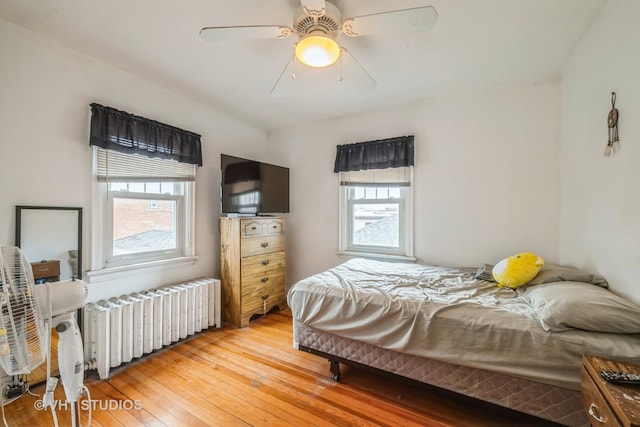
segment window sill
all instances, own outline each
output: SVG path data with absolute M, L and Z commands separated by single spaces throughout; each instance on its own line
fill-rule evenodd
M 88 283 L 98 283 L 132 276 L 160 271 L 166 266 L 183 266 L 187 264 L 194 265 L 198 258 L 197 256 L 189 256 L 148 262 L 123 266 L 111 267 L 85 272 L 88 279 Z
M 352 258 L 356 257 L 361 258 L 366 258 L 387 261 L 396 261 L 411 262 L 415 262 L 418 260 L 414 257 L 407 256 L 386 254 L 364 252 L 342 251 L 337 251 L 338 256 L 343 257 L 347 257 Z

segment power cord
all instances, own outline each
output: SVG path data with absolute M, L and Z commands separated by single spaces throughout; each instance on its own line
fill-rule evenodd
M 87 427 L 90 427 L 91 425 L 92 412 L 91 397 L 89 390 L 87 386 L 83 384 L 82 388 L 84 392 L 87 396 L 87 398 L 90 404 L 88 406 L 88 416 Z M 78 415 L 78 420 L 79 418 L 79 413 Z
M 40 395 L 33 392 L 31 390 L 28 382 L 27 381 L 26 386 L 27 387 L 26 392 L 30 395 L 39 398 L 40 396 Z
M 46 389 L 42 399 L 43 403 L 43 408 L 50 407 L 55 427 L 58 427 L 57 415 L 55 409 L 55 405 L 54 392 L 57 385 L 58 379 L 54 377 L 51 377 L 51 340 L 52 318 L 52 309 L 51 284 L 48 282 L 44 284 L 46 288 L 48 311 L 48 318 L 46 324 L 47 330 L 48 332 L 46 340 L 47 347 L 46 354 L 46 360 L 47 366 L 46 372 L 47 376 L 46 385 Z

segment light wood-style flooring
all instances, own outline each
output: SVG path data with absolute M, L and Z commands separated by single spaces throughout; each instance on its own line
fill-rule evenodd
M 90 391 L 92 402 L 81 403 L 85 409 L 93 406 L 91 426 L 392 426 L 553 426 L 542 420 L 433 388 L 417 388 L 343 366 L 341 382 L 335 382 L 330 379 L 329 364 L 325 359 L 292 349 L 291 313 L 286 310 L 279 313 L 270 313 L 251 322 L 249 327 L 241 329 L 224 328 L 205 332 L 113 371 L 109 380 L 100 381 L 91 373 L 85 382 Z M 6 418 L 9 426 L 53 426 L 51 412 L 36 409 L 38 397 L 26 395 L 5 407 Z M 62 406 L 57 412 L 60 426 L 70 426 L 70 411 Z M 88 411 L 81 410 L 82 425 L 87 426 Z M 64 401 L 62 386 L 58 385 L 56 397 Z M 42 386 L 32 392 L 39 394 L 43 392 Z M 128 410 L 135 405 L 142 408 Z
M 53 376 L 59 375 L 58 368 L 58 359 L 57 361 L 58 354 L 57 350 L 58 340 L 58 334 L 53 327 L 50 332 L 51 340 L 51 372 Z M 38 384 L 42 382 L 46 381 L 47 375 L 46 363 L 43 363 L 38 367 L 31 372 L 27 377 L 30 384 Z

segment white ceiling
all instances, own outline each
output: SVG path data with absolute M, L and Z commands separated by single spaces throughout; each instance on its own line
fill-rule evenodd
M 356 73 L 345 63 L 343 82 L 337 82 L 337 69 L 325 70 L 332 78 L 315 82 L 304 76 L 297 78 L 288 97 L 273 97 L 270 91 L 290 58 L 294 39 L 205 42 L 198 36 L 201 27 L 243 25 L 291 25 L 298 0 L 0 0 L 0 18 L 25 28 L 208 105 L 234 115 L 268 131 L 290 125 L 424 99 L 449 96 L 497 87 L 545 81 L 559 76 L 565 62 L 608 0 L 337 0 L 333 2 L 342 12 L 344 18 L 392 10 L 431 5 L 438 11 L 439 19 L 434 29 L 428 32 L 383 34 L 350 39 L 342 35 L 338 39 L 378 83 L 375 89 L 367 91 L 357 87 Z

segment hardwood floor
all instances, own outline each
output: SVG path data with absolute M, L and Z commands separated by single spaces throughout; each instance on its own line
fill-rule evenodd
M 284 311 L 256 319 L 245 329 L 224 328 L 205 332 L 113 371 L 109 380 L 100 381 L 91 374 L 85 382 L 91 393 L 91 402 L 85 399 L 80 401 L 82 426 L 88 425 L 88 408 L 93 407 L 91 426 L 398 426 L 553 426 L 545 421 L 434 388 L 416 388 L 343 366 L 340 383 L 331 380 L 328 361 L 317 356 L 294 350 L 291 342 L 292 332 L 290 312 Z M 26 395 L 5 407 L 8 426 L 53 426 L 51 411 L 36 410 L 39 397 Z M 63 406 L 56 409 L 60 426 L 70 426 L 70 409 Z M 65 401 L 60 384 L 55 397 Z M 32 392 L 41 394 L 44 387 L 39 387 Z
M 59 375 L 58 368 L 58 359 L 57 361 L 58 353 L 57 349 L 58 341 L 58 334 L 53 327 L 50 332 L 51 342 L 51 371 L 52 375 Z M 35 369 L 27 376 L 29 384 L 37 384 L 46 381 L 47 375 L 46 363 L 44 363 Z

